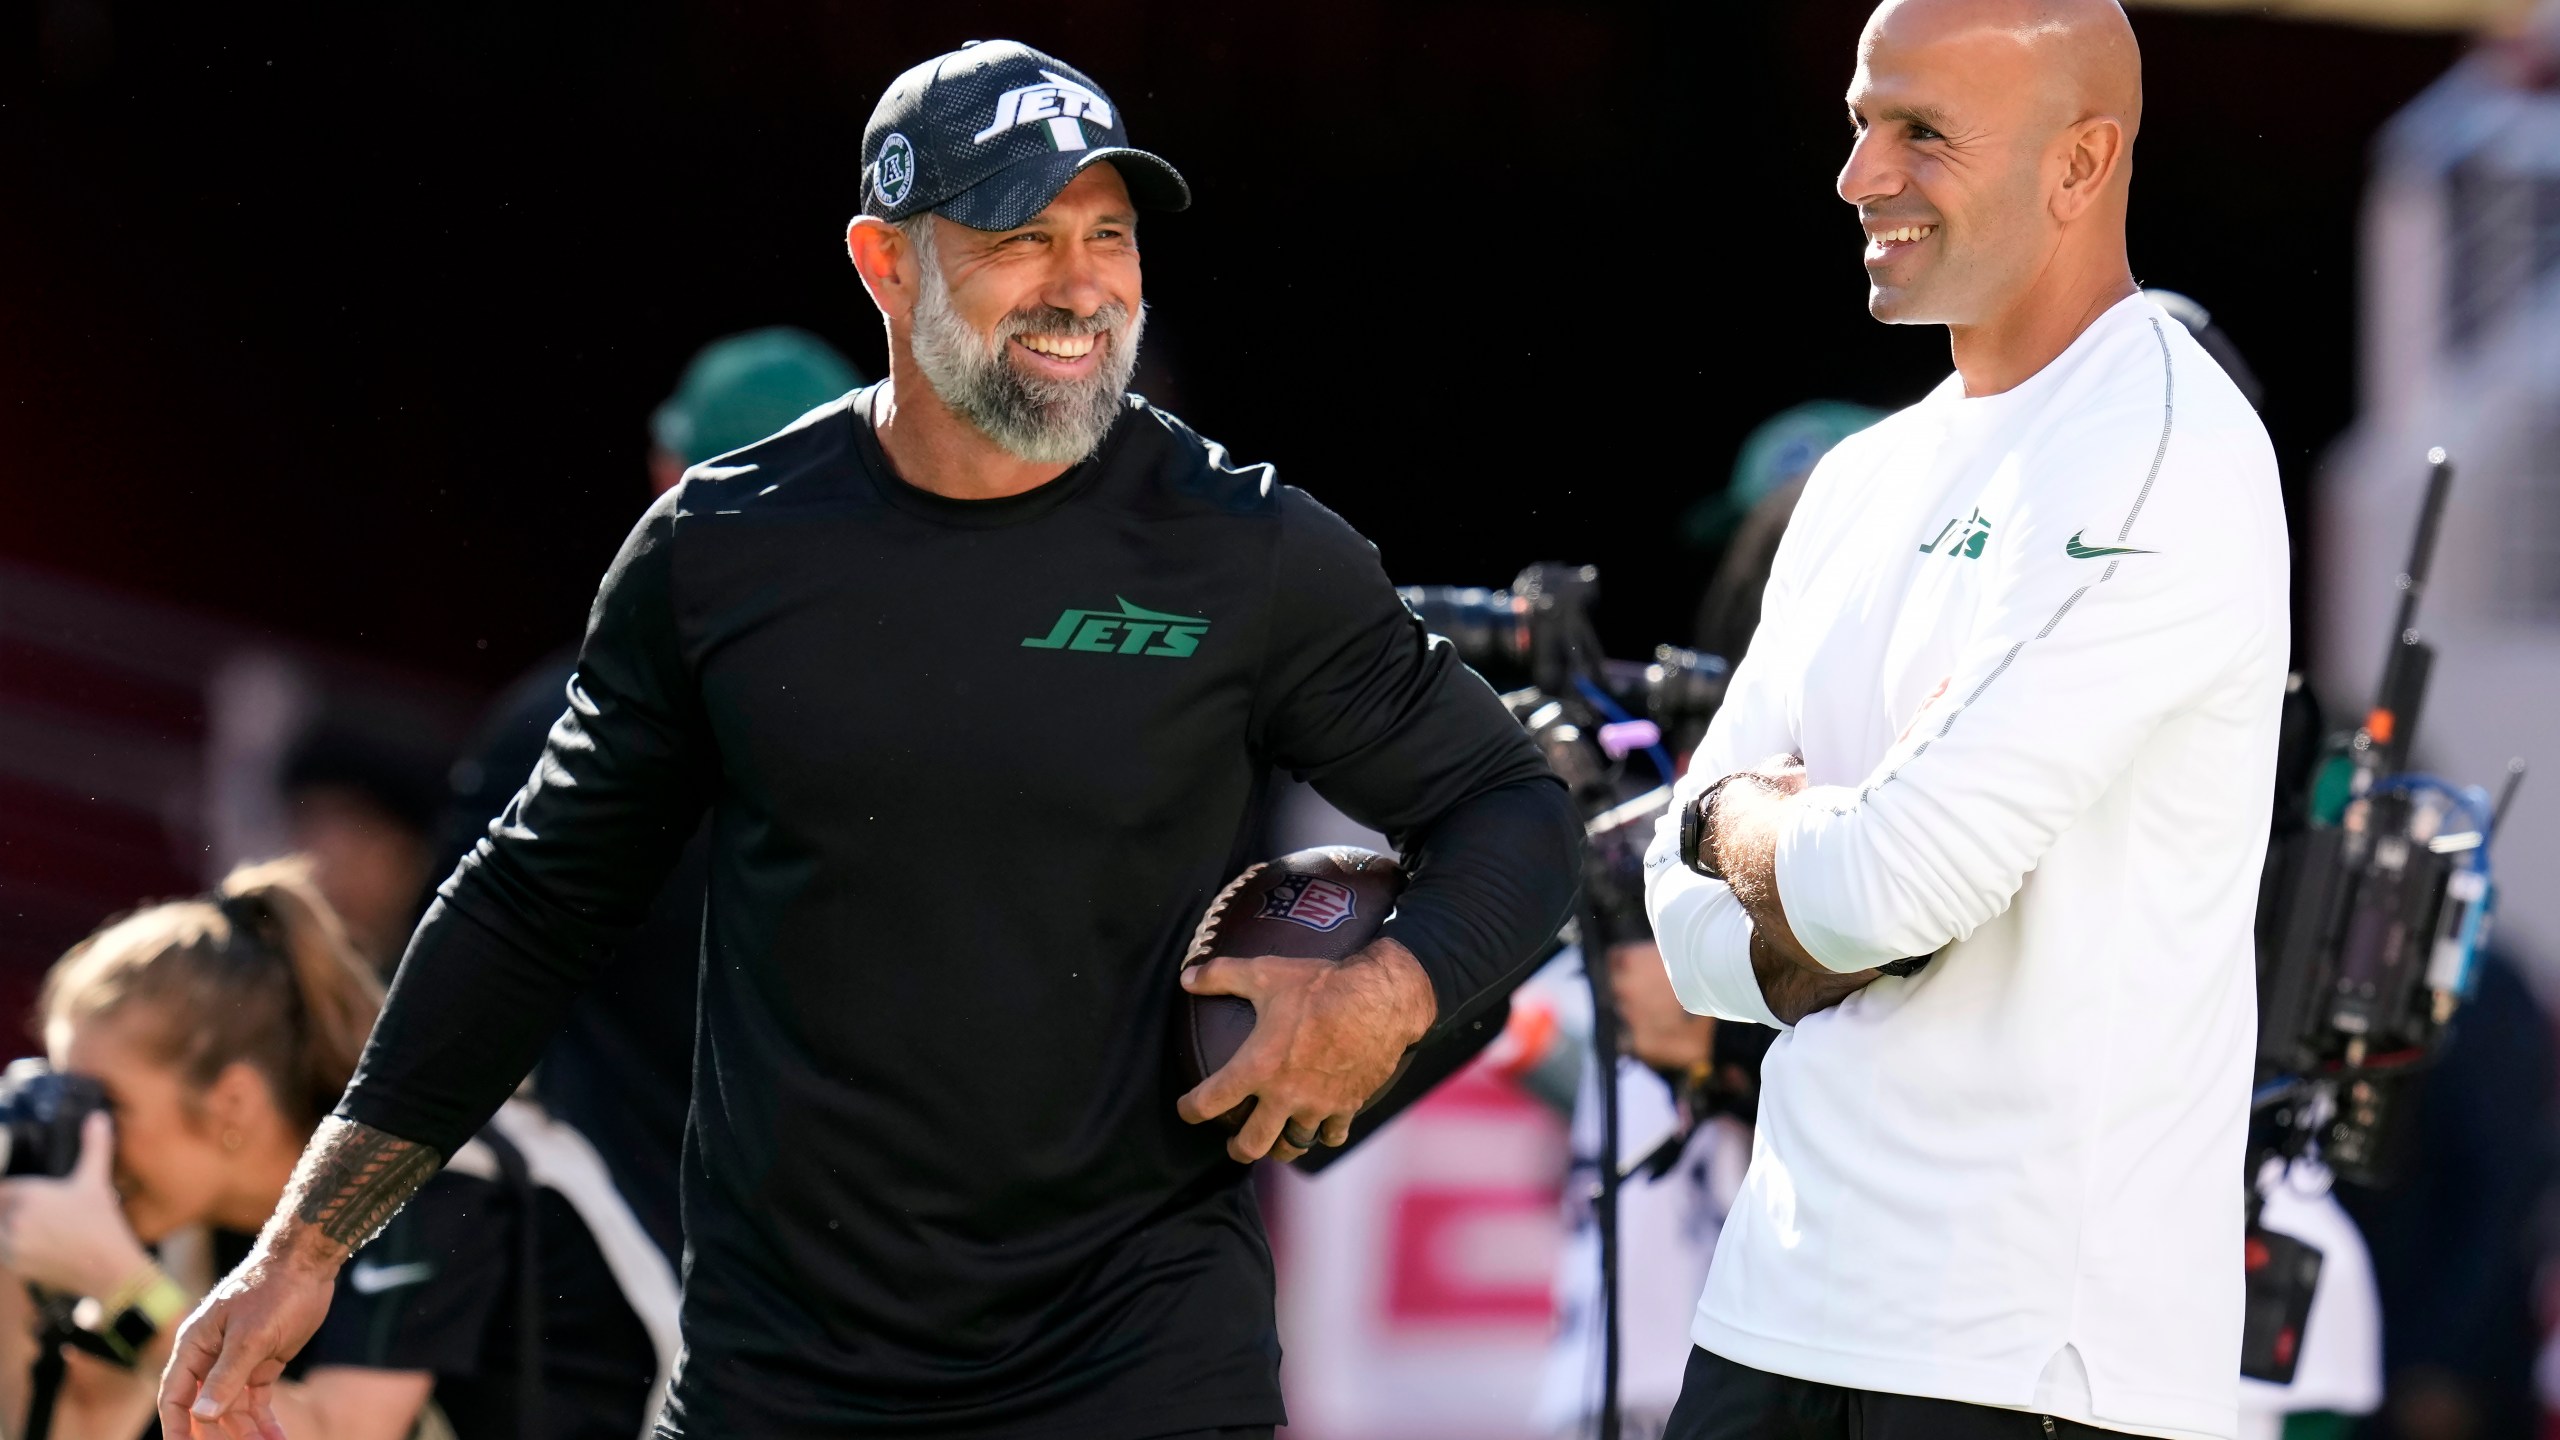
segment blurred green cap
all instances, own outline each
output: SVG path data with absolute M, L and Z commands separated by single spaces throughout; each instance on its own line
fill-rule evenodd
M 650 416 L 653 443 L 688 466 L 753 443 L 775 433 L 810 410 L 865 384 L 859 372 L 826 341 L 798 327 L 774 326 L 725 337 L 704 347 L 687 366 L 675 391 Z
M 1712 548 L 1725 542 L 1757 503 L 1769 493 L 1807 474 L 1836 443 L 1886 418 L 1886 411 L 1847 402 L 1820 400 L 1798 404 L 1766 420 L 1745 438 L 1726 489 L 1697 502 L 1680 522 L 1681 541 L 1692 547 Z

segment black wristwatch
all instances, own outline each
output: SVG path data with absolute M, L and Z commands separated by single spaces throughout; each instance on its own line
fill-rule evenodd
M 76 1347 L 129 1370 L 157 1335 L 184 1317 L 189 1306 L 186 1294 L 154 1261 L 109 1298 L 82 1300 L 73 1313 L 75 1327 L 66 1338 Z
M 1723 787 L 1748 772 L 1734 772 L 1714 782 L 1683 810 L 1679 838 L 1679 859 L 1692 871 L 1707 878 L 1722 881 L 1727 879 L 1712 851 L 1713 806 Z

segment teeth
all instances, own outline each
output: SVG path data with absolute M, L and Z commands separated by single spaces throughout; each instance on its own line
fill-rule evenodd
M 1936 225 L 1911 225 L 1873 232 L 1872 238 L 1879 243 L 1905 243 L 1919 240 L 1934 232 Z
M 1018 337 L 1025 347 L 1050 356 L 1066 359 L 1081 358 L 1093 349 L 1096 337 L 1089 335 L 1073 336 L 1025 334 Z

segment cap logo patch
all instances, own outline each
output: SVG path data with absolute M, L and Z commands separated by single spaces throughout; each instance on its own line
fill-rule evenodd
M 990 125 L 972 138 L 975 143 L 982 145 L 1022 125 L 1047 121 L 1056 149 L 1064 150 L 1087 148 L 1075 121 L 1084 120 L 1106 130 L 1114 126 L 1110 103 L 1089 88 L 1045 68 L 1040 71 L 1048 83 L 1017 88 L 1003 93 L 996 100 Z
M 892 133 L 885 140 L 875 162 L 875 185 L 883 205 L 893 208 L 903 203 L 912 190 L 916 173 L 916 161 L 912 145 L 902 133 Z
M 1356 893 L 1337 881 L 1301 874 L 1285 874 L 1264 894 L 1259 918 L 1284 920 L 1318 931 L 1332 931 L 1356 914 Z

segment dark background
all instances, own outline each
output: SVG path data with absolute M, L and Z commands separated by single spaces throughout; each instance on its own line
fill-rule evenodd
M 1946 371 L 1943 335 L 1869 322 L 1850 213 L 1828 189 L 1848 140 L 1840 104 L 1863 3 L 1686 6 L 1310 3 L 1243 9 L 1174 3 L 617 5 L 586 11 L 449 0 L 292 10 L 48 0 L 9 8 L 0 47 L 0 556 L 156 595 L 489 690 L 573 631 L 605 561 L 643 504 L 644 417 L 694 347 L 718 334 L 785 320 L 819 330 L 876 373 L 881 331 L 841 252 L 865 118 L 888 78 L 962 38 L 1010 36 L 1056 50 L 1103 81 L 1144 143 L 1184 167 L 1198 203 L 1147 226 L 1152 388 L 1204 431 L 1325 498 L 1378 541 L 1400 580 L 1498 582 L 1538 557 L 1601 562 L 1613 650 L 1684 638 L 1708 558 L 1678 550 L 1669 522 L 1723 480 L 1750 425 L 1814 395 L 1905 404 Z M 2136 271 L 2212 306 L 2269 386 L 2268 420 L 2298 499 L 2318 452 L 2351 416 L 2357 204 L 2373 129 L 2457 54 L 2452 39 L 2142 10 L 2150 90 L 2133 210 Z

